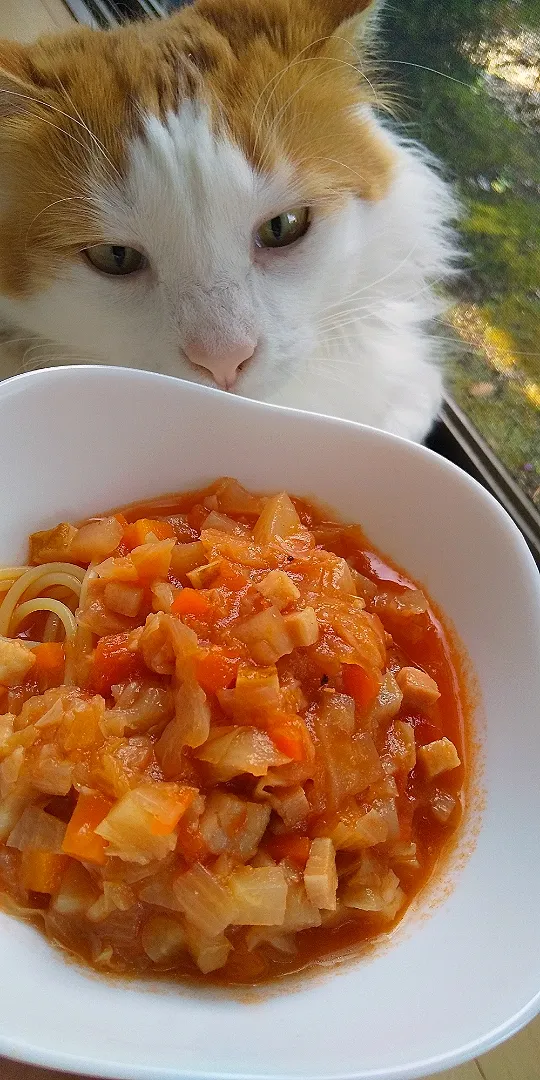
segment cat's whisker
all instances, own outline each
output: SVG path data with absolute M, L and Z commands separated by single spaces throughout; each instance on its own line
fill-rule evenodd
M 376 315 L 381 320 L 390 322 L 390 320 L 384 320 L 384 309 L 376 308 L 368 309 L 362 306 L 354 308 L 344 307 L 342 311 L 331 317 L 320 320 L 317 320 L 317 325 L 322 329 L 326 328 L 331 329 L 335 326 L 344 325 L 342 317 L 347 318 L 353 315 L 352 322 L 363 321 Z M 406 303 L 417 298 L 425 293 L 432 293 L 435 288 L 442 283 L 444 279 L 440 278 L 431 281 L 413 292 L 403 296 L 393 296 L 388 299 L 393 302 Z M 360 318 L 355 318 L 355 312 L 360 312 Z M 352 296 L 343 300 L 345 305 L 348 299 L 352 299 Z
M 377 286 L 388 280 L 401 270 L 410 260 L 411 257 L 417 249 L 419 243 L 415 243 L 404 258 L 386 274 L 375 280 L 368 283 L 365 287 L 350 294 L 344 298 L 324 307 L 322 311 L 330 311 L 338 307 L 342 307 L 346 302 L 371 291 Z M 318 320 L 320 324 L 330 320 L 334 317 L 330 317 Z
M 119 171 L 102 142 L 89 127 L 80 113 L 64 85 L 57 75 L 57 81 L 63 94 L 64 94 L 77 117 L 81 127 L 87 132 L 95 145 L 102 154 L 117 176 L 120 181 L 122 178 Z
M 254 142 L 254 150 L 256 150 L 262 125 L 269 104 L 280 83 L 289 70 L 297 63 L 301 62 L 300 58 L 302 54 L 315 46 L 329 40 L 329 35 L 324 36 L 311 42 L 302 49 L 279 71 L 271 77 L 263 88 L 255 104 L 253 112 L 253 119 L 255 120 L 259 106 L 264 95 L 271 86 L 277 80 L 276 84 L 271 91 L 266 101 L 259 123 Z M 316 59 L 314 58 L 304 58 L 307 59 Z
M 35 105 L 40 105 L 66 118 L 80 127 L 85 127 L 76 118 L 48 102 L 38 98 L 5 88 L 0 88 L 0 93 L 7 94 L 14 97 L 29 101 Z M 70 132 L 51 121 L 46 120 L 44 116 L 40 116 L 35 118 L 40 120 L 44 123 L 61 133 L 79 145 L 87 152 L 91 149 L 90 145 L 77 138 Z
M 299 94 L 303 92 L 314 82 L 328 72 L 323 71 L 317 73 L 313 78 L 301 83 L 294 93 L 290 96 L 274 118 L 270 127 L 264 149 L 260 159 L 262 169 L 269 150 L 271 137 L 284 112 L 289 108 L 291 104 Z M 316 60 L 333 64 L 338 64 L 350 68 L 358 75 L 362 75 L 355 65 L 338 57 L 325 57 L 318 57 L 306 58 L 296 63 L 306 63 L 310 60 Z M 372 85 L 366 76 L 366 80 L 370 86 Z
M 471 92 L 476 93 L 476 88 L 472 85 L 447 74 L 437 69 L 427 66 L 407 61 L 393 60 L 388 60 L 384 59 L 384 66 L 391 65 L 389 64 L 405 66 L 421 70 L 438 75 L 456 84 L 471 90 Z
M 39 211 L 31 221 L 28 227 L 25 238 L 25 250 L 27 250 L 30 232 L 36 221 L 50 209 L 58 204 L 78 200 L 84 201 L 84 196 L 71 196 L 67 197 L 59 198 L 50 203 Z

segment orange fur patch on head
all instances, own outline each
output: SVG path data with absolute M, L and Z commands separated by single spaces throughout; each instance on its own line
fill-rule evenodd
M 16 297 L 30 291 L 88 245 L 123 241 L 121 237 L 104 237 L 91 196 L 92 185 L 121 182 L 126 166 L 129 141 L 142 133 L 145 113 L 164 118 L 187 98 L 195 98 L 208 107 L 215 128 L 236 141 L 257 170 L 270 171 L 284 161 L 292 168 L 303 200 L 330 209 L 351 193 L 370 201 L 385 197 L 392 176 L 392 156 L 360 106 L 376 101 L 367 61 L 354 45 L 353 17 L 370 5 L 368 0 L 200 0 L 169 19 L 133 25 L 106 32 L 79 29 L 26 47 L 0 42 L 0 176 L 4 197 L 0 209 L 0 289 Z

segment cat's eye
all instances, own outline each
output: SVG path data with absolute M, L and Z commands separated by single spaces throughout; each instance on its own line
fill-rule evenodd
M 108 275 L 125 276 L 132 274 L 143 268 L 145 261 L 144 255 L 136 249 L 128 246 L 109 244 L 98 244 L 85 249 L 84 253 L 87 259 L 95 268 Z
M 277 248 L 289 246 L 303 237 L 309 228 L 311 221 L 309 208 L 304 207 L 293 209 L 282 213 L 263 223 L 256 235 L 256 243 L 262 248 Z

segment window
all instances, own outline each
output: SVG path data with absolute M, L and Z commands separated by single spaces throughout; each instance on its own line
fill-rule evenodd
M 426 0 L 392 0 L 382 14 L 385 68 L 402 104 L 409 131 L 439 157 L 447 174 L 455 181 L 464 210 L 460 228 L 467 257 L 463 274 L 453 287 L 454 303 L 444 330 L 448 346 L 447 399 L 443 413 L 446 440 L 453 438 L 472 467 L 512 512 L 536 553 L 540 554 L 540 11 L 538 0 L 445 0 L 444 4 Z

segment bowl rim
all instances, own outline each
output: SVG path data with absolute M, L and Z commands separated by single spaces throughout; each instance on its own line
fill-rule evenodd
M 197 1070 L 126 1063 L 101 1057 L 84 1057 L 62 1051 L 43 1049 L 32 1043 L 7 1037 L 0 1032 L 0 1054 L 9 1059 L 47 1069 L 116 1080 L 304 1080 L 302 1073 L 261 1073 Z M 408 452 L 423 457 L 443 472 L 453 476 L 496 514 L 516 548 L 516 555 L 537 599 L 540 611 L 540 576 L 532 554 L 519 528 L 495 497 L 476 480 L 459 467 L 425 446 L 375 427 L 346 419 L 228 394 L 236 409 L 256 412 L 262 410 L 292 416 L 312 417 L 316 420 L 361 431 L 375 432 L 389 442 L 407 447 Z M 414 1080 L 463 1064 L 497 1046 L 515 1034 L 540 1013 L 540 987 L 536 994 L 509 1018 L 483 1035 L 455 1049 L 427 1058 L 418 1059 L 402 1066 L 394 1066 L 344 1073 L 310 1073 L 310 1080 Z M 81 375 L 104 380 L 112 376 L 131 381 L 154 383 L 180 383 L 190 393 L 202 399 L 224 394 L 220 389 L 161 373 L 126 367 L 86 363 L 66 366 L 61 365 L 22 373 L 0 382 L 0 404 L 9 396 L 14 386 L 47 382 L 54 376 L 75 381 Z M 133 988 L 144 985 L 143 981 L 133 980 Z

